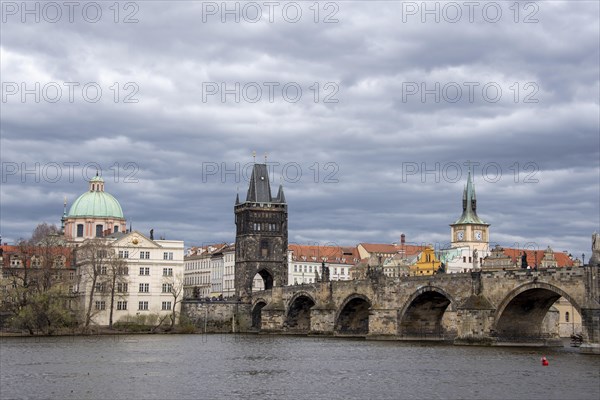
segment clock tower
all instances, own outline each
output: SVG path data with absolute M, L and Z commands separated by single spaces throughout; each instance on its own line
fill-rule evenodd
M 476 198 L 475 189 L 472 181 L 471 172 L 469 168 L 467 183 L 464 189 L 462 203 L 462 207 L 463 211 L 461 217 L 454 223 L 450 225 L 451 229 L 451 244 L 453 248 L 462 247 L 469 247 L 471 252 L 477 250 L 481 258 L 487 253 L 489 245 L 489 224 L 480 219 L 476 212 Z

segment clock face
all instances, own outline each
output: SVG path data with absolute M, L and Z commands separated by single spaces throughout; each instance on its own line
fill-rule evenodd
M 481 240 L 482 238 L 482 232 L 480 231 L 475 231 L 475 232 L 474 236 L 476 240 Z
M 464 236 L 464 232 L 462 231 L 458 231 L 457 234 L 457 239 L 459 240 L 463 240 Z

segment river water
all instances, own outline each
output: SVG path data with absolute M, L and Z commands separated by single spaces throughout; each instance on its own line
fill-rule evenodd
M 570 347 L 554 349 L 493 347 L 467 347 L 435 344 L 371 341 L 335 338 L 253 335 L 134 335 L 130 336 L 61 337 L 53 338 L 0 338 L 0 398 L 57 399 L 364 399 L 600 399 L 600 357 L 580 354 Z M 540 361 L 541 356 L 546 356 L 551 364 L 543 368 Z

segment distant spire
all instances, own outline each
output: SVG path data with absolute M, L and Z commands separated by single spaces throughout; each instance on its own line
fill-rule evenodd
M 465 224 L 469 223 L 474 224 L 487 224 L 477 216 L 476 209 L 476 201 L 475 188 L 472 179 L 471 172 L 471 168 L 469 164 L 469 169 L 467 178 L 467 182 L 464 188 L 463 195 L 462 204 L 463 212 L 461 216 L 454 224 Z
M 236 196 L 235 205 L 236 205 L 240 204 L 239 195 L 239 193 L 237 193 Z
M 67 198 L 68 197 L 64 196 L 63 209 L 63 215 L 61 219 L 61 234 L 64 235 L 65 229 L 65 224 L 67 216 L 66 205 L 67 207 Z
M 286 203 L 285 197 L 282 184 L 280 184 L 279 187 L 277 196 L 276 201 L 280 203 Z
M 252 153 L 253 158 L 253 162 L 256 163 L 256 151 L 253 150 Z

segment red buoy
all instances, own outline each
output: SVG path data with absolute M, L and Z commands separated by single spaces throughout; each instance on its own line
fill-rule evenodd
M 548 366 L 549 364 L 549 363 L 545 356 L 541 358 L 542 364 L 542 366 Z

